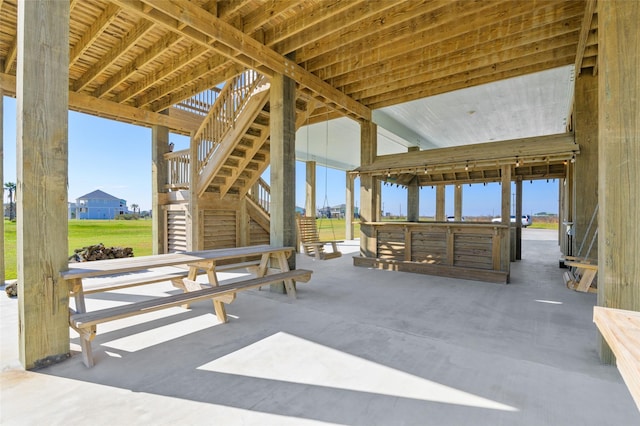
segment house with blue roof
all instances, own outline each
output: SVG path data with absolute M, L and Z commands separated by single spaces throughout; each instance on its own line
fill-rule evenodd
M 70 203 L 69 212 L 70 218 L 83 219 L 113 219 L 120 215 L 129 213 L 126 200 L 118 198 L 100 190 L 97 190 L 84 195 L 76 199 L 76 204 Z

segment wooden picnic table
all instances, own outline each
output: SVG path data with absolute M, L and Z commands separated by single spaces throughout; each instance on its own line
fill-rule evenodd
M 173 306 L 185 305 L 190 302 L 207 298 L 212 299 L 217 317 L 222 322 L 228 321 L 223 303 L 229 303 L 234 300 L 236 292 L 276 282 L 284 281 L 287 293 L 291 298 L 296 296 L 294 280 L 308 281 L 312 271 L 301 270 L 289 271 L 287 257 L 294 251 L 294 247 L 275 247 L 267 245 L 254 246 L 189 252 L 182 252 L 138 257 L 103 260 L 69 264 L 69 269 L 61 272 L 61 278 L 69 284 L 69 291 L 75 302 L 75 310 L 70 309 L 70 326 L 80 333 L 84 363 L 89 367 L 93 365 L 93 361 L 90 342 L 96 336 L 96 324 Z M 173 279 L 172 283 L 189 294 L 167 296 L 123 306 L 92 312 L 86 312 L 84 278 L 113 277 L 113 281 L 107 280 L 97 289 L 92 289 L 90 293 L 158 282 L 159 278 L 151 279 L 147 276 L 139 279 L 129 278 L 126 285 L 122 285 L 122 279 L 117 274 L 132 273 L 185 264 L 189 269 L 185 279 Z M 220 286 L 216 275 L 217 265 L 221 262 L 225 263 L 234 262 L 239 266 L 250 265 L 256 277 L 229 285 Z M 195 279 L 200 270 L 205 270 L 211 288 L 204 289 Z M 279 274 L 269 269 L 271 260 L 271 266 L 277 266 Z M 259 261 L 246 262 L 247 258 L 256 260 L 259 256 Z M 174 275 L 168 274 L 165 279 L 171 279 Z M 223 269 L 230 268 L 226 264 Z M 178 273 L 177 278 L 183 278 Z

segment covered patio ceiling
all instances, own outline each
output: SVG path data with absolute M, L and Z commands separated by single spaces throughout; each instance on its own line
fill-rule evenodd
M 410 146 L 425 150 L 557 134 L 565 132 L 571 112 L 574 82 L 574 65 L 569 65 L 548 70 L 450 92 L 379 109 L 372 112 L 373 119 L 378 125 L 378 155 L 405 153 Z M 356 121 L 346 118 L 339 118 L 302 127 L 296 134 L 296 153 L 298 161 L 315 161 L 319 164 L 341 170 L 353 170 L 360 166 L 360 126 Z
M 357 120 L 372 120 L 379 125 L 379 154 L 395 153 L 413 145 L 422 149 L 563 132 L 571 100 L 572 70 L 594 72 L 597 68 L 597 1 L 551 0 L 471 2 L 467 0 L 365 1 L 358 0 L 294 1 L 235 0 L 70 0 L 69 79 L 69 108 L 103 117 L 148 126 L 157 124 L 169 127 L 172 132 L 188 135 L 198 127 L 211 99 L 193 97 L 208 91 L 249 67 L 269 76 L 282 72 L 296 79 L 299 99 L 309 102 L 311 129 L 298 132 L 298 159 L 315 158 L 319 163 L 346 170 L 359 166 Z M 17 0 L 0 0 L 0 86 L 6 95 L 15 96 L 18 48 Z M 332 120 L 327 131 L 322 121 Z

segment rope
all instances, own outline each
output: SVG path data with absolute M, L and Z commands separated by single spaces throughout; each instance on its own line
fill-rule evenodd
M 329 115 L 327 111 L 327 118 L 325 122 L 326 123 L 325 140 L 325 195 L 323 203 L 323 213 L 327 210 L 330 216 L 330 208 L 328 200 L 328 168 L 327 164 L 328 154 L 329 132 Z M 333 240 L 336 240 L 335 231 L 332 219 L 330 217 L 329 221 L 331 228 Z M 320 217 L 319 230 L 322 228 L 324 214 Z

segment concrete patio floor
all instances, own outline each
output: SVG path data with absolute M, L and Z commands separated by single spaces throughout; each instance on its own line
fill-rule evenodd
M 343 244 L 344 257 L 323 262 L 298 256 L 298 267 L 315 270 L 311 282 L 299 284 L 297 301 L 268 291 L 254 290 L 242 293 L 227 309 L 231 322 L 219 325 L 209 301 L 196 304 L 189 310 L 176 308 L 99 326 L 93 345 L 97 365 L 89 370 L 81 363 L 77 335 L 72 334 L 72 358 L 40 371 L 24 372 L 17 362 L 17 300 L 0 296 L 2 337 L 0 399 L 1 425 L 111 425 L 115 424 L 162 425 L 204 424 L 283 425 L 639 425 L 640 415 L 616 368 L 601 364 L 596 353 L 596 330 L 591 317 L 596 295 L 572 292 L 563 286 L 556 232 L 524 229 L 523 260 L 512 264 L 511 284 L 504 285 L 353 267 L 351 256 L 358 251 L 357 241 Z M 148 295 L 177 291 L 169 283 L 93 295 L 87 302 L 88 310 L 139 299 Z

